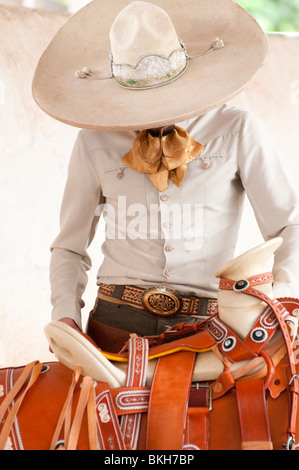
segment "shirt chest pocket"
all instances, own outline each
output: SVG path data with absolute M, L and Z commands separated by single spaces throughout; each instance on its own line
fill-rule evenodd
M 108 199 L 115 200 L 119 197 L 126 197 L 128 201 L 141 202 L 145 201 L 145 175 L 122 165 L 107 168 L 104 172 L 102 186 L 103 194 L 108 202 Z
M 199 174 L 207 175 L 211 174 L 216 171 L 221 167 L 222 167 L 226 160 L 227 155 L 221 152 L 217 153 L 211 153 L 203 154 L 188 164 L 191 169 Z
M 222 154 L 206 154 L 199 157 L 188 164 L 188 167 L 182 187 L 182 198 L 183 202 L 204 203 L 210 188 L 216 188 L 221 183 L 225 171 L 226 155 Z

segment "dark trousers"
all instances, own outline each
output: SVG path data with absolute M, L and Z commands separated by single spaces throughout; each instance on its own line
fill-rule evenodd
M 112 303 L 101 299 L 97 299 L 96 304 L 89 317 L 87 328 L 87 333 L 97 344 L 103 351 L 118 353 L 129 338 L 133 332 L 139 336 L 152 336 L 161 334 L 167 329 L 179 323 L 186 322 L 197 322 L 200 320 L 195 317 L 179 315 L 172 317 L 161 317 L 150 314 L 144 310 L 127 305 Z M 200 312 L 200 315 L 206 315 L 206 312 Z

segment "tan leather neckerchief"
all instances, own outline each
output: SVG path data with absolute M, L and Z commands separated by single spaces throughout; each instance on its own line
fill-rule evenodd
M 169 178 L 179 188 L 184 178 L 187 168 L 187 164 L 198 156 L 204 150 L 204 146 L 192 139 L 187 131 L 175 125 L 172 131 L 166 135 L 162 133 L 168 128 L 161 128 L 158 135 L 152 133 L 146 130 L 141 131 L 136 138 L 132 148 L 129 153 L 122 158 L 122 162 L 131 168 L 141 173 L 145 173 L 157 189 L 161 192 L 167 189 Z

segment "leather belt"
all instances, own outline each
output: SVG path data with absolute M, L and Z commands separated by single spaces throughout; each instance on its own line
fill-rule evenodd
M 135 286 L 106 284 L 100 283 L 98 292 L 112 298 L 117 299 L 129 305 L 144 309 L 150 313 L 158 316 L 169 317 L 177 315 L 214 315 L 217 311 L 217 300 L 193 296 L 185 296 L 180 294 L 174 290 L 164 286 L 158 286 L 147 289 L 143 289 Z

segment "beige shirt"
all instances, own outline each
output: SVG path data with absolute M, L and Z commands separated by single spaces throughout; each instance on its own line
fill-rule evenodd
M 82 297 L 87 281 L 86 271 L 92 266 L 87 250 L 93 238 L 100 215 L 104 216 L 107 224 L 106 236 L 102 248 L 104 258 L 98 272 L 97 283 L 128 284 L 144 287 L 163 284 L 184 293 L 213 298 L 217 295 L 218 282 L 214 273 L 234 256 L 245 192 L 251 203 L 260 229 L 265 240 L 281 235 L 284 241 L 275 258 L 274 271 L 275 282 L 274 291 L 276 296 L 299 296 L 299 207 L 297 197 L 290 187 L 282 165 L 276 155 L 272 144 L 262 127 L 250 113 L 224 105 L 202 116 L 177 124 L 186 129 L 193 138 L 205 146 L 204 151 L 190 163 L 180 189 L 171 182 L 162 194 L 154 187 L 147 176 L 125 166 L 120 160 L 131 148 L 137 131 L 107 132 L 88 130 L 80 130 L 71 158 L 61 210 L 61 230 L 51 247 L 52 251 L 50 274 L 53 307 L 52 318 L 71 317 L 81 326 L 81 309 L 84 305 Z M 106 202 L 103 206 L 103 196 Z

